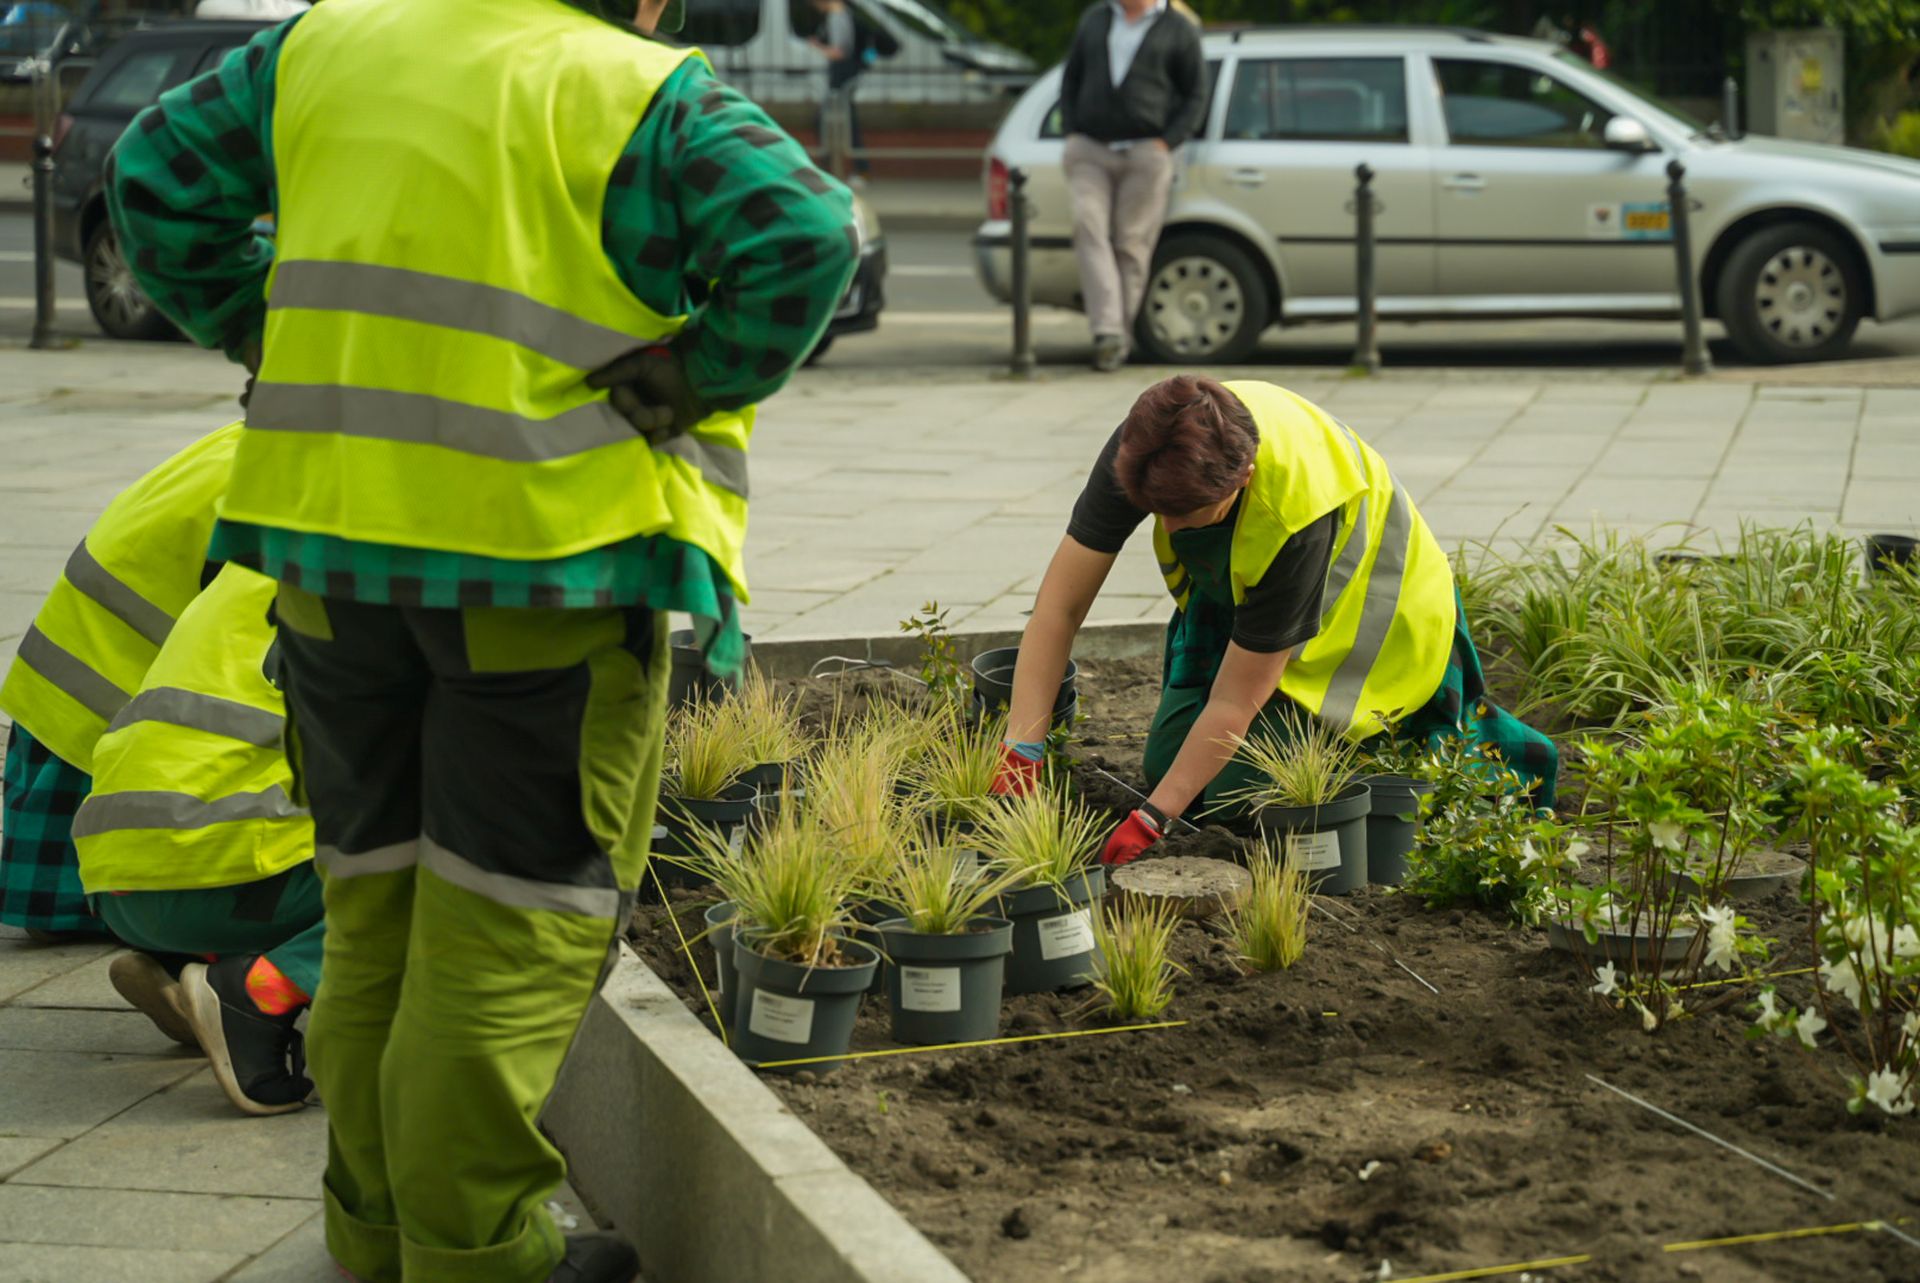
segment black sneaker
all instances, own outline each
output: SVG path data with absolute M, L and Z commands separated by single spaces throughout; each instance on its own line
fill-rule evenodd
M 245 978 L 255 956 L 224 957 L 211 965 L 194 963 L 183 969 L 181 980 L 195 1032 L 221 1086 L 235 1106 L 248 1115 L 269 1115 L 300 1109 L 314 1086 L 305 1075 L 303 1036 L 294 1028 L 299 1010 L 273 1016 L 261 1012 L 246 991 Z
M 638 1254 L 623 1238 L 610 1232 L 567 1235 L 565 1257 L 549 1278 L 548 1283 L 630 1283 L 637 1278 L 640 1266 Z

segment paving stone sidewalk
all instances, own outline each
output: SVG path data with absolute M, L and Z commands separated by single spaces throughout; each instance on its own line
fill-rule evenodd
M 1508 552 L 1563 525 L 1586 531 L 1597 522 L 1670 540 L 1732 534 L 1741 519 L 1911 533 L 1920 515 L 1920 389 L 1715 380 L 1683 384 L 1649 372 L 1488 372 L 1353 379 L 1264 368 L 1246 374 L 1285 383 L 1336 411 L 1384 453 L 1445 543 L 1479 539 Z M 841 637 L 888 633 L 924 600 L 939 599 L 960 628 L 1018 627 L 1093 455 L 1152 373 L 1133 369 L 1110 377 L 1052 369 L 1038 382 L 1010 382 L 951 369 L 852 373 L 808 370 L 762 414 L 754 446 L 749 629 L 760 638 Z M 315 1219 L 325 1124 L 318 1110 L 265 1121 L 234 1117 L 199 1059 L 177 1050 L 122 1004 L 105 981 L 106 947 L 37 948 L 0 936 L 0 1281 L 329 1280 Z M 0 668 L 6 664 L 51 581 L 98 511 L 125 483 L 233 415 L 241 378 L 218 358 L 178 346 L 94 344 L 54 355 L 0 347 Z M 1094 619 L 1161 619 L 1168 605 L 1144 539 L 1122 557 Z

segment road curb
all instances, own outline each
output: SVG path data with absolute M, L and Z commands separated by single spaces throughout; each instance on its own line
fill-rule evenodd
M 741 1280 L 778 1280 L 782 1283 L 966 1283 L 966 1277 L 861 1177 L 857 1176 L 686 1008 L 658 976 L 623 943 L 606 982 L 590 1005 L 543 1118 L 545 1129 L 568 1158 L 571 1184 L 600 1223 L 626 1234 L 640 1253 L 644 1277 L 687 1283 L 737 1283 Z

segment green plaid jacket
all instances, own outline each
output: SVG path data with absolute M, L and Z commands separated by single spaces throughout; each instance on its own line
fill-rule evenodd
M 850 197 L 755 105 L 717 79 L 703 60 L 689 59 L 653 98 L 614 168 L 603 205 L 603 246 L 616 273 L 636 297 L 661 314 L 692 314 L 676 344 L 693 385 L 716 407 L 738 408 L 776 393 L 817 342 L 851 277 L 858 251 Z M 110 158 L 107 185 L 112 214 L 136 278 L 161 309 L 198 343 L 222 348 L 234 359 L 263 334 L 273 242 L 252 228 L 261 211 L 277 211 L 271 126 L 278 52 L 297 18 L 261 33 L 210 72 L 169 92 L 136 119 Z M 310 590 L 376 604 L 594 607 L 644 605 L 692 613 L 715 670 L 731 671 L 743 652 L 732 586 L 706 554 L 662 538 L 642 537 L 565 558 L 527 562 L 376 544 L 223 521 L 216 528 L 210 557 L 240 562 Z

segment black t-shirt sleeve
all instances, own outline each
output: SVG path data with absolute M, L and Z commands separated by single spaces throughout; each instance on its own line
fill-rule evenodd
M 1117 554 L 1122 550 L 1128 538 L 1150 515 L 1130 502 L 1116 480 L 1115 460 L 1120 441 L 1120 432 L 1117 428 L 1103 447 L 1073 508 L 1067 530 L 1068 535 L 1094 552 Z
M 1317 636 L 1334 541 L 1338 535 L 1340 512 L 1336 509 L 1288 539 L 1258 584 L 1250 586 L 1234 614 L 1232 641 L 1247 651 L 1270 654 L 1297 647 Z

